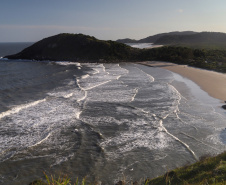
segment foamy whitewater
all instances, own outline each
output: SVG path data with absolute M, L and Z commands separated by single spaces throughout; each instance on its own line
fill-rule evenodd
M 216 100 L 206 96 L 206 102 L 199 99 L 197 94 L 204 93 L 199 89 L 194 93 L 190 88 L 193 83 L 164 69 L 153 68 L 131 63 L 115 64 L 84 64 L 69 62 L 47 62 L 9 61 L 0 61 L 0 155 L 0 184 L 27 184 L 44 176 L 43 172 L 50 174 L 57 174 L 64 173 L 73 178 L 86 176 L 89 181 L 99 181 L 103 184 L 113 184 L 124 176 L 128 179 L 139 180 L 147 177 L 152 178 L 163 174 L 167 171 L 188 163 L 193 163 L 203 155 L 220 153 L 226 149 L 224 134 L 225 124 L 225 116 L 218 111 Z

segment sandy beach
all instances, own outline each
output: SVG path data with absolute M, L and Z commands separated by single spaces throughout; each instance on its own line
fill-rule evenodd
M 160 67 L 169 70 L 189 79 L 196 83 L 198 85 L 211 96 L 220 100 L 225 101 L 226 99 L 226 74 L 224 74 L 212 71 L 197 68 L 186 66 L 188 65 L 179 65 L 171 63 L 165 62 L 150 61 L 146 61 L 144 62 L 140 62 L 140 64 L 146 65 L 154 67 Z

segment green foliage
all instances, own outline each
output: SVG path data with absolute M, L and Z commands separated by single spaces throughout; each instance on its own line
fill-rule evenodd
M 79 34 L 59 34 L 42 40 L 25 49 L 21 52 L 15 55 L 7 56 L 7 58 L 12 59 L 33 59 L 37 60 L 68 61 L 86 61 L 86 62 L 103 60 L 107 61 L 120 60 L 127 60 L 131 59 L 134 54 L 139 49 L 132 48 L 124 44 L 112 41 L 103 41 L 87 35 Z
M 149 182 L 149 185 L 163 185 L 167 184 L 188 185 L 226 185 L 226 152 L 214 157 L 210 157 L 200 161 L 190 166 L 188 166 L 176 169 L 172 171 L 168 172 L 163 176 L 153 179 Z
M 225 33 L 215 32 L 200 32 L 202 33 L 197 33 L 181 35 L 174 33 L 176 34 L 170 35 L 165 35 L 161 37 L 155 41 L 155 44 L 162 44 L 172 46 L 180 46 L 193 48 L 198 49 L 226 49 L 226 35 Z
M 51 175 L 50 177 L 44 173 L 45 174 L 46 182 L 45 182 L 42 180 L 37 180 L 29 184 L 30 185 L 86 185 L 86 184 L 88 185 L 88 183 L 86 183 L 86 178 L 83 178 L 81 182 L 79 183 L 78 177 L 75 183 L 73 184 L 68 176 L 59 176 L 57 179 L 56 177 Z M 95 185 L 94 183 L 93 185 Z
M 183 64 L 191 66 L 213 70 L 221 72 L 226 72 L 226 50 L 213 50 L 199 49 L 195 49 L 184 47 L 178 47 L 167 46 L 163 47 L 150 49 L 145 49 L 140 52 L 137 58 L 137 59 L 144 60 L 151 60 L 166 61 L 178 64 Z
M 222 72 L 226 72 L 226 50 L 193 49 L 186 47 L 179 47 L 167 46 L 158 48 L 148 49 L 139 49 L 133 48 L 124 44 L 112 41 L 107 41 L 99 40 L 94 37 L 89 36 L 81 34 L 59 34 L 42 40 L 25 49 L 21 52 L 17 54 L 5 57 L 12 59 L 29 59 L 42 60 L 63 61 L 96 62 L 111 62 L 134 61 L 150 60 L 167 61 L 179 64 L 184 64 L 196 67 L 219 71 Z M 188 37 L 185 35 L 181 35 L 177 37 Z M 172 35 L 168 35 L 168 37 L 172 37 Z M 208 39 L 208 34 L 206 36 Z M 193 34 L 192 36 L 197 35 Z

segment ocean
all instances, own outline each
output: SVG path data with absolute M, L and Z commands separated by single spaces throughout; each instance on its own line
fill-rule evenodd
M 0 59 L 0 66 L 0 184 L 8 185 L 27 184 L 37 179 L 44 178 L 44 172 L 48 174 L 66 174 L 74 180 L 78 177 L 81 179 L 85 177 L 92 182 L 96 181 L 103 184 L 113 184 L 125 178 L 129 181 L 138 181 L 143 179 L 156 177 L 170 170 L 196 161 L 202 156 L 218 154 L 226 150 L 225 112 L 221 110 L 219 100 L 210 97 L 195 84 L 191 81 L 167 70 L 159 68 L 149 67 L 133 63 L 105 64 L 70 62 L 11 60 Z M 1 50 L 0 56 L 11 54 Z M 17 51 L 24 48 L 20 46 Z

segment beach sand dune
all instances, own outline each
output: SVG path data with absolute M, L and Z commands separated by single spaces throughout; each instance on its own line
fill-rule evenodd
M 147 61 L 143 62 L 138 62 L 141 64 L 150 66 L 155 67 L 160 67 L 169 70 L 189 79 L 196 83 L 198 85 L 211 96 L 220 100 L 225 101 L 226 99 L 226 74 L 216 72 L 187 66 L 188 65 L 179 65 L 171 63 L 166 62 L 150 61 Z

